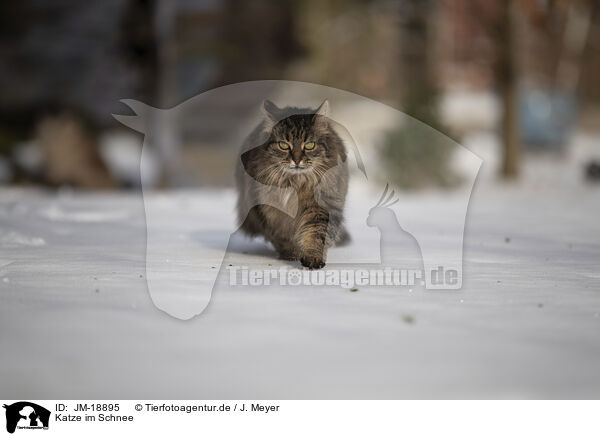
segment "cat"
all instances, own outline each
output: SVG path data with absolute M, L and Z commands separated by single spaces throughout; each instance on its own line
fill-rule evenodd
M 242 231 L 249 236 L 261 236 L 273 245 L 282 260 L 299 260 L 303 266 L 312 269 L 319 269 L 325 266 L 328 248 L 349 241 L 348 233 L 343 226 L 343 211 L 348 190 L 348 169 L 344 144 L 328 118 L 329 104 L 326 99 L 317 109 L 290 107 L 279 108 L 272 101 L 264 100 L 263 105 L 264 118 L 248 137 L 242 146 L 240 157 L 242 165 L 238 165 L 236 173 L 238 222 Z M 277 193 L 272 190 L 267 194 L 257 187 L 266 185 L 284 189 L 291 188 L 297 193 L 297 212 L 294 218 L 274 207 L 266 204 L 264 195 L 281 195 L 281 190 Z M 284 203 L 290 200 L 288 196 L 277 200 Z M 248 178 L 244 172 L 258 183 L 248 183 Z

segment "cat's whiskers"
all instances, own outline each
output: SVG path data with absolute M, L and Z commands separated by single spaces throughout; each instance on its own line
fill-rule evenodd
M 266 183 L 269 184 L 275 184 L 279 186 L 281 185 L 281 182 L 284 174 L 285 168 L 281 165 L 276 163 L 274 168 L 268 175 L 266 179 Z
M 268 173 L 263 181 L 268 184 L 273 174 L 272 173 L 273 171 L 278 169 L 279 165 L 278 163 L 274 163 L 269 165 L 258 173 L 255 177 L 256 180 L 262 182 L 263 176 L 267 173 Z

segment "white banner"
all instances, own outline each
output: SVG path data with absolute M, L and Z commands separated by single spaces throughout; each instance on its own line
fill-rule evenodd
M 351 401 L 285 401 L 271 400 L 244 401 L 164 400 L 114 401 L 33 401 L 2 400 L 4 407 L 1 433 L 26 436 L 36 430 L 43 430 L 44 435 L 169 434 L 250 435 L 394 435 L 467 435 L 506 436 L 543 434 L 547 436 L 571 434 L 580 436 L 600 434 L 600 422 L 597 418 L 600 401 Z

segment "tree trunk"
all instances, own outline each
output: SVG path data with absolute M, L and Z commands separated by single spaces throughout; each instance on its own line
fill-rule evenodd
M 503 178 L 515 178 L 519 175 L 520 157 L 518 100 L 518 88 L 516 68 L 516 60 L 514 0 L 504 0 L 503 6 L 498 45 L 499 51 L 499 80 L 500 96 L 502 100 L 502 117 L 501 132 L 504 150 L 502 173 Z

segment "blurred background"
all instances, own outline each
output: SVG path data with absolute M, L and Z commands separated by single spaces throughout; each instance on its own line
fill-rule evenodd
M 590 183 L 600 180 L 600 4 L 592 0 L 404 0 L 244 1 L 238 0 L 154 0 L 54 1 L 25 0 L 0 3 L 0 183 L 87 189 L 128 189 L 140 187 L 141 136 L 119 124 L 110 114 L 131 114 L 119 99 L 136 99 L 158 108 L 170 108 L 198 94 L 222 85 L 251 80 L 280 79 L 311 82 L 342 89 L 388 104 L 441 131 L 485 159 L 483 177 L 494 181 L 531 179 L 560 185 Z M 410 190 L 432 185 L 453 186 L 461 179 L 452 175 L 450 151 L 435 142 L 412 137 L 411 131 L 390 128 L 379 150 L 390 179 Z M 168 164 L 174 157 L 192 169 L 209 160 L 212 170 L 197 175 L 204 186 L 232 186 L 231 174 L 222 170 L 240 145 L 232 144 L 229 150 L 196 143 L 193 113 L 173 146 L 155 151 L 151 156 L 154 170 L 145 182 L 158 188 L 176 185 Z M 435 177 L 419 178 L 424 172 Z

